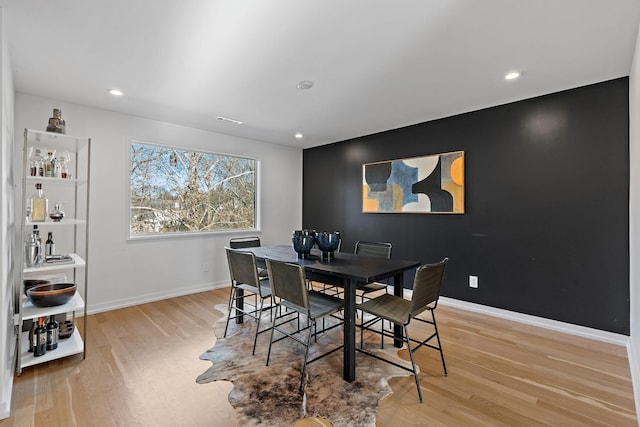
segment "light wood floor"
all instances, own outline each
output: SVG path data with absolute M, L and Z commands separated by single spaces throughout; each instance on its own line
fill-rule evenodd
M 417 352 L 424 403 L 419 405 L 412 376 L 390 380 L 394 393 L 382 401 L 378 417 L 378 426 L 542 426 L 637 426 L 629 366 L 624 348 L 441 306 L 437 312 L 449 375 L 444 378 L 437 352 L 423 348 Z M 211 324 L 221 315 L 213 310 L 214 305 L 227 302 L 228 290 L 222 289 L 89 316 L 88 359 L 76 356 L 27 369 L 15 381 L 11 418 L 0 421 L 0 427 L 17 426 L 234 426 L 236 416 L 225 398 L 233 385 L 229 383 L 195 384 L 195 378 L 210 366 L 210 362 L 198 360 L 198 356 L 214 343 Z

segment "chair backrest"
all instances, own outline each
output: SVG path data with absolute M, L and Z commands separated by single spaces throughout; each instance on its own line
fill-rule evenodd
M 229 247 L 233 249 L 238 249 L 252 247 L 261 247 L 261 242 L 259 237 L 241 237 L 239 238 L 231 238 L 229 242 Z
M 375 242 L 359 241 L 355 243 L 355 248 L 354 252 L 355 254 L 379 257 L 390 259 L 391 257 L 392 244 L 388 242 Z
M 254 254 L 250 252 L 240 251 L 229 248 L 225 248 L 227 255 L 228 262 L 231 280 L 238 284 L 243 283 L 254 286 L 260 289 L 259 283 L 260 283 L 257 272 L 257 266 Z
M 417 269 L 414 281 L 410 310 L 410 315 L 415 316 L 429 308 L 436 308 L 443 280 L 445 267 L 449 259 L 445 257 L 442 261 L 432 264 L 426 264 L 421 266 Z
M 306 279 L 303 266 L 274 260 L 266 259 L 267 266 L 272 292 L 275 296 L 290 303 L 294 304 L 308 311 L 310 307 Z

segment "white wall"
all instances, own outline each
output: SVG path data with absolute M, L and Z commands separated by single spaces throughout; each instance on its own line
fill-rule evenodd
M 234 234 L 212 234 L 196 236 L 138 240 L 127 240 L 128 226 L 128 214 L 127 210 L 129 153 L 128 136 L 195 149 L 252 157 L 259 161 L 259 172 L 261 233 L 244 233 L 244 235 L 260 235 L 263 244 L 288 244 L 292 230 L 300 227 L 302 219 L 302 149 L 228 136 L 186 127 L 43 98 L 17 92 L 16 97 L 16 138 L 27 128 L 44 130 L 53 108 L 60 108 L 67 125 L 67 134 L 92 138 L 90 200 L 88 308 L 91 313 L 214 288 L 228 285 L 228 269 L 223 248 Z M 203 262 L 209 262 L 209 272 L 203 272 Z
M 14 87 L 12 77 L 10 60 L 5 33 L 4 12 L 0 8 L 0 145 L 0 240 L 1 253 L 0 264 L 0 306 L 2 310 L 0 314 L 0 343 L 2 343 L 0 354 L 0 419 L 8 417 L 10 412 L 14 369 L 14 358 L 16 339 L 12 319 L 14 310 L 13 287 L 14 270 L 13 265 L 13 239 L 14 217 L 13 175 L 14 119 Z
M 630 234 L 629 238 L 630 250 L 630 322 L 629 359 L 634 385 L 636 408 L 636 412 L 640 411 L 640 31 L 636 44 L 632 68 L 630 74 L 630 168 Z

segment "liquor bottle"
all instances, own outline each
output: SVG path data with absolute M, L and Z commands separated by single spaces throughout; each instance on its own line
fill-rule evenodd
M 48 232 L 48 236 L 46 241 L 45 244 L 45 256 L 50 256 L 55 254 L 55 244 L 53 240 L 52 233 L 53 232 Z
M 51 315 L 47 324 L 46 325 L 46 349 L 47 351 L 56 349 L 58 347 L 59 329 L 59 324 L 55 319 L 55 315 Z
M 37 326 L 34 333 L 34 346 L 33 351 L 34 357 L 38 357 L 43 356 L 46 352 L 47 337 L 47 333 L 44 324 L 44 317 L 39 317 Z
M 35 336 L 35 330 L 37 326 L 37 322 L 32 320 L 31 329 L 30 327 L 29 334 L 29 345 L 28 350 L 29 352 L 33 352 Z
M 41 222 L 45 221 L 48 211 L 48 200 L 43 192 L 41 183 L 35 183 L 36 193 L 31 197 L 30 202 L 31 221 L 36 222 Z

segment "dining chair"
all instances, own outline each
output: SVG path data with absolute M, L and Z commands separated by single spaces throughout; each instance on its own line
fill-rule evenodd
M 257 320 L 257 325 L 254 340 L 252 354 L 255 355 L 257 338 L 260 333 L 267 332 L 270 328 L 260 330 L 260 326 L 262 314 L 264 308 L 264 300 L 272 298 L 272 292 L 268 278 L 259 278 L 255 255 L 252 253 L 229 248 L 225 248 L 227 257 L 231 280 L 231 291 L 228 306 L 228 315 L 225 327 L 224 337 L 226 337 L 230 320 L 235 319 L 245 315 Z M 266 308 L 270 310 L 271 319 L 273 319 L 273 300 L 270 305 Z M 247 297 L 252 295 L 254 296 L 254 303 L 252 304 L 247 301 Z M 237 304 L 242 299 L 242 305 Z M 249 308 L 245 309 L 246 304 Z M 260 301 L 258 306 L 258 297 Z M 231 314 L 235 311 L 235 315 Z
M 425 346 L 439 351 L 445 376 L 448 375 L 435 317 L 435 313 L 443 280 L 445 267 L 449 258 L 445 258 L 437 263 L 423 265 L 417 269 L 413 285 L 413 292 L 410 300 L 386 293 L 357 305 L 357 309 L 376 317 L 361 324 L 361 347 L 359 351 L 409 371 L 413 373 L 417 388 L 420 402 L 422 403 L 422 395 L 413 352 L 421 347 Z M 363 329 L 374 331 L 371 327 L 375 322 L 386 320 L 403 326 L 403 339 L 407 344 L 409 354 L 412 365 L 412 370 L 406 367 L 367 351 L 363 347 Z M 417 340 L 409 337 L 408 326 L 412 319 L 433 325 L 434 332 L 424 340 Z M 424 319 L 417 316 L 426 311 L 431 312 L 431 320 Z M 384 335 L 394 337 L 390 332 L 385 331 L 383 322 L 383 326 L 379 332 L 384 340 Z M 428 343 L 435 338 L 437 345 Z M 412 342 L 419 344 L 412 348 Z
M 266 262 L 273 294 L 277 302 L 276 314 L 271 331 L 270 341 L 266 364 L 269 365 L 271 350 L 274 343 L 286 338 L 290 338 L 305 346 L 305 352 L 299 389 L 303 390 L 307 365 L 343 347 L 343 344 L 308 361 L 309 351 L 311 343 L 312 331 L 317 331 L 316 324 L 317 320 L 331 315 L 341 310 L 343 306 L 342 300 L 320 292 L 309 291 L 304 269 L 301 265 L 267 259 Z M 300 329 L 299 327 L 292 331 L 283 328 L 284 325 L 299 318 L 300 313 L 307 318 L 307 327 Z M 306 341 L 295 334 L 306 329 L 308 330 Z M 274 331 L 278 332 L 284 336 L 274 340 Z M 325 330 L 339 326 L 343 323 L 341 318 L 340 321 Z M 282 307 L 288 309 L 283 312 Z M 289 317 L 296 314 L 296 317 Z
M 231 238 L 229 241 L 229 247 L 232 249 L 241 249 L 261 246 L 261 241 L 259 237 L 255 236 L 251 236 L 249 237 L 245 237 Z M 260 278 L 267 278 L 267 272 L 266 268 L 258 267 L 258 273 Z
M 392 245 L 390 242 L 379 242 L 357 241 L 353 252 L 358 255 L 363 255 L 391 259 Z M 357 288 L 362 303 L 365 300 L 366 294 L 382 290 L 386 291 L 388 283 L 373 282 L 368 284 L 360 285 Z
M 229 247 L 233 249 L 237 249 L 253 247 L 260 247 L 261 243 L 260 238 L 256 236 L 248 237 L 231 238 L 229 242 Z

